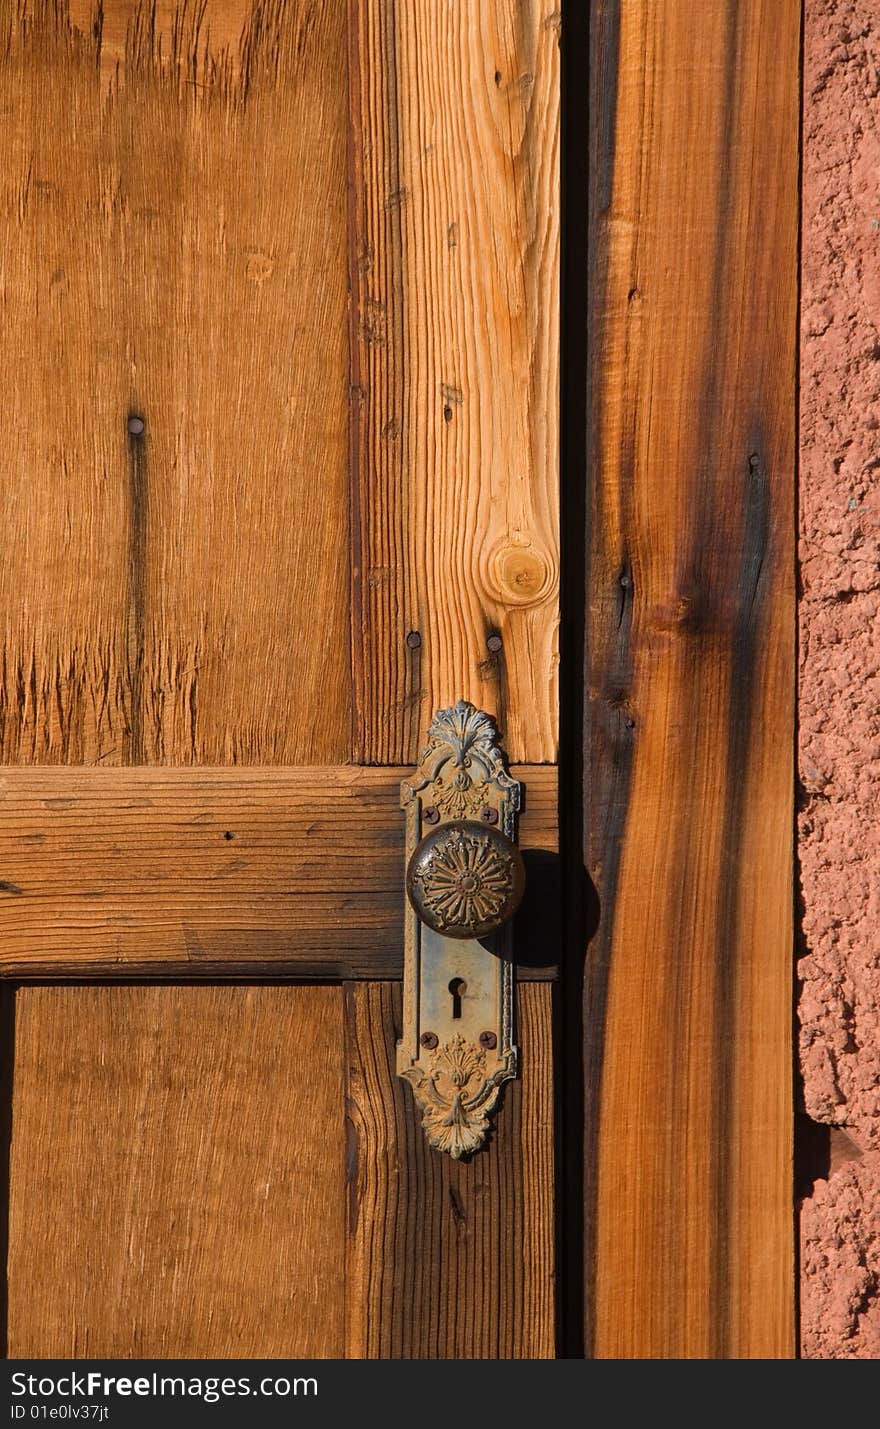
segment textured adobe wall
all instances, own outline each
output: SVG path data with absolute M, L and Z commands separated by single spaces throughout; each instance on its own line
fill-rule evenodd
M 804 789 L 799 834 L 805 948 L 800 964 L 800 1043 L 806 1112 L 831 1128 L 831 1172 L 817 1180 L 801 1211 L 802 1353 L 807 1357 L 880 1357 L 880 614 L 880 0 L 805 0 L 804 148 L 801 388 L 801 563 L 800 777 Z

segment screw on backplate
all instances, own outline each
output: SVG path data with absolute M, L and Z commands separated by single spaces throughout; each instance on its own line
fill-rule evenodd
M 479 1036 L 479 1043 L 482 1048 L 489 1050 L 494 1050 L 497 1046 L 497 1037 L 495 1033 L 490 1031 L 482 1031 Z
M 498 810 L 487 805 L 481 809 L 480 817 L 486 824 L 495 825 L 498 823 Z
M 423 811 L 423 819 L 429 824 L 435 824 L 439 822 L 440 816 L 439 810 L 435 806 L 430 806 Z
M 438 1044 L 438 1036 L 432 1032 L 428 1031 L 421 1034 L 420 1039 L 420 1044 L 425 1048 L 429 1050 L 435 1049 Z

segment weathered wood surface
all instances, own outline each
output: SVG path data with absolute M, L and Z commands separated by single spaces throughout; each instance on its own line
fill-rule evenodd
M 554 1122 L 551 988 L 525 985 L 519 991 L 517 1040 L 522 1050 L 522 1076 L 505 1087 L 490 1146 L 467 1162 L 457 1162 L 428 1148 L 409 1087 L 395 1076 L 395 1045 L 400 1019 L 399 989 L 389 984 L 349 985 L 346 1001 L 348 1154 L 348 1202 L 346 1354 L 351 1357 L 406 1358 L 550 1358 L 555 1353 Z
M 591 54 L 593 137 L 590 196 L 592 509 L 587 633 L 591 742 L 587 757 L 587 865 L 598 888 L 602 921 L 589 958 L 586 1020 L 588 1177 L 586 1293 L 591 1306 L 589 1351 L 600 1357 L 775 1357 L 793 1354 L 792 1137 L 792 807 L 794 576 L 793 542 L 800 8 L 796 0 L 732 0 L 694 6 L 671 0 L 596 1 Z
M 101 74 L 106 87 L 125 83 L 134 57 L 145 48 L 170 71 L 176 70 L 205 87 L 239 75 L 247 67 L 248 51 L 259 33 L 253 22 L 257 16 L 272 23 L 274 18 L 265 3 L 258 6 L 251 0 L 198 0 L 197 4 L 168 0 L 99 0 L 67 0 L 72 27 L 87 35 L 99 28 L 100 42 L 98 55 Z M 294 4 L 293 20 L 308 24 L 309 7 Z M 25 0 L 33 9 L 36 0 Z M 285 1 L 273 8 L 283 10 Z
M 549 1 L 532 7 L 499 0 L 450 5 L 351 2 L 350 11 L 352 382 L 352 558 L 355 760 L 398 763 L 414 759 L 432 709 L 464 694 L 500 718 L 511 757 L 528 762 L 555 761 L 557 720 L 558 490 L 559 11 Z M 405 643 L 410 631 L 421 637 L 416 649 Z
M 343 1157 L 342 988 L 43 987 L 19 989 L 15 998 L 8 1272 L 8 1354 L 14 1358 L 341 1356 L 344 1343 L 345 1194 Z
M 533 861 L 518 950 L 548 963 L 557 959 L 556 811 L 557 497 L 558 14 L 501 0 L 464 6 L 333 0 L 24 0 L 0 13 L 1 356 L 6 374 L 6 439 L 1 452 L 0 739 L 0 975 L 15 983 L 70 979 L 399 978 L 402 960 L 403 768 L 355 769 L 350 761 L 411 766 L 435 706 L 466 696 L 497 714 L 509 754 L 530 761 L 522 840 Z M 520 1022 L 524 1080 L 507 1089 L 492 1149 L 461 1168 L 428 1151 L 409 1090 L 393 1077 L 394 988 L 365 981 L 347 988 L 25 987 L 0 989 L 17 1022 L 4 1044 L 15 1134 L 9 1171 L 9 1351 L 21 1355 L 552 1354 L 555 1335 L 551 988 L 524 986 Z M 345 1187 L 344 1076 L 358 1142 Z
M 409 770 L 343 767 L 311 769 L 133 769 L 7 768 L 0 775 L 0 978 L 291 976 L 310 978 L 401 976 L 403 951 L 404 820 L 400 807 L 400 781 Z M 523 963 L 558 962 L 555 769 L 513 767 L 527 788 L 520 842 L 534 877 L 519 919 L 518 950 Z M 554 969 L 537 967 L 533 976 L 551 976 Z
M 553 1357 L 555 1343 L 554 1122 L 550 988 L 530 984 L 520 991 L 518 1037 L 523 1057 L 522 1078 L 506 1087 L 490 1148 L 463 1165 L 428 1149 L 410 1091 L 394 1073 L 395 1040 L 399 1030 L 399 988 L 387 983 L 311 988 L 38 987 L 17 990 L 11 1039 L 13 1138 L 10 1168 L 8 1351 L 11 1356 L 331 1356 L 412 1358 Z
M 548 3 L 531 13 L 505 0 L 470 6 L 210 0 L 207 6 L 127 0 L 36 0 L 0 18 L 6 112 L 1 141 L 0 245 L 8 256 L 0 352 L 7 374 L 8 437 L 0 461 L 6 499 L 0 530 L 6 557 L 0 583 L 0 760 L 7 763 L 238 764 L 411 761 L 434 708 L 465 694 L 500 717 L 512 758 L 552 763 L 556 747 L 558 584 L 558 14 Z
M 243 61 L 231 67 L 189 42 L 198 5 L 163 6 L 153 29 L 148 5 L 120 51 L 120 23 L 133 6 L 104 0 L 104 28 L 124 61 L 108 93 L 99 71 L 100 42 L 77 5 L 78 29 L 53 0 L 34 0 L 26 27 L 13 3 L 0 14 L 0 49 L 4 112 L 0 135 L 0 249 L 5 257 L 0 313 L 0 361 L 4 370 L 0 598 L 0 762 L 69 764 L 322 763 L 349 759 L 351 739 L 347 518 L 348 424 L 345 7 L 336 0 L 250 6 Z

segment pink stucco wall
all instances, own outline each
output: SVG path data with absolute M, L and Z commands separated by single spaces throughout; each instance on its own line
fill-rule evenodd
M 803 788 L 799 843 L 803 911 L 799 1011 L 801 1064 L 806 1114 L 831 1128 L 831 1171 L 819 1175 L 800 1209 L 802 1354 L 811 1358 L 880 1357 L 880 0 L 805 0 L 805 35 L 800 437 L 800 554 L 803 591 L 800 609 L 800 778 Z

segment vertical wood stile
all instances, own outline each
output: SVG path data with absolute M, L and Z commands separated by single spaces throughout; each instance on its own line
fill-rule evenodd
M 357 1358 L 552 1358 L 555 1347 L 554 1202 L 554 1132 L 550 987 L 536 984 L 522 985 L 518 993 L 523 1076 L 506 1086 L 490 1144 L 471 1160 L 458 1162 L 429 1149 L 409 1089 L 395 1074 L 395 1045 L 400 1019 L 400 989 L 391 983 L 347 984 L 346 1037 L 348 1144 L 347 1355 Z
M 350 1 L 350 227 L 352 455 L 352 630 L 356 759 L 376 763 L 414 762 L 433 709 L 465 696 L 497 718 L 511 758 L 533 763 L 555 760 L 557 724 L 558 504 L 559 10 L 549 2 L 527 7 L 505 0 L 459 5 Z M 405 638 L 415 631 L 422 642 L 412 648 Z M 486 643 L 500 633 L 500 650 Z

